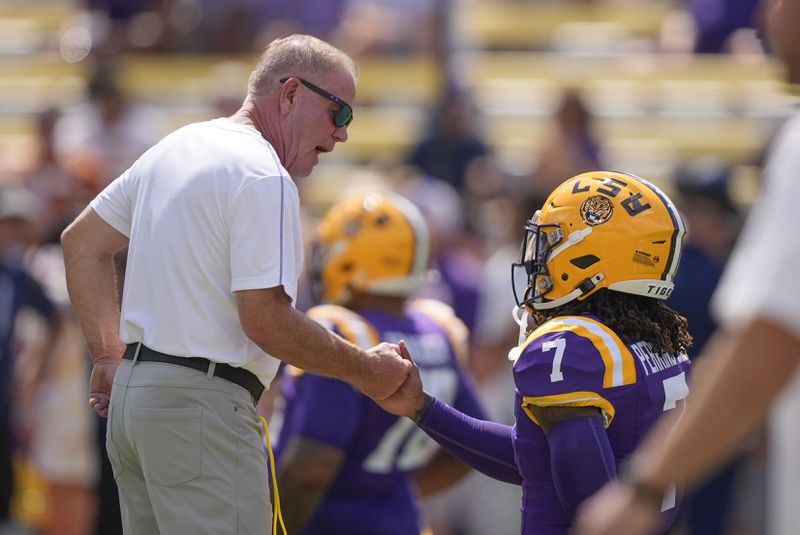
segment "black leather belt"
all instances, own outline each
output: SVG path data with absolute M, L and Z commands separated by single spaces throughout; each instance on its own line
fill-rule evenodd
M 257 402 L 264 390 L 264 386 L 255 374 L 243 368 L 234 367 L 224 363 L 216 363 L 213 375 L 230 381 L 248 390 L 255 402 Z M 207 359 L 196 357 L 180 357 L 162 353 L 142 345 L 136 362 L 161 362 L 191 368 L 207 374 L 211 362 Z M 127 344 L 123 358 L 127 360 L 133 360 L 139 343 Z

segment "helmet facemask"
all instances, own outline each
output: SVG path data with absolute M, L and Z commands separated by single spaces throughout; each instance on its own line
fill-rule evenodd
M 536 303 L 541 303 L 545 301 L 544 294 L 551 290 L 553 286 L 552 278 L 547 267 L 548 260 L 554 247 L 563 242 L 563 232 L 557 223 L 541 223 L 541 211 L 537 211 L 532 219 L 527 222 L 524 227 L 525 234 L 521 246 L 521 258 L 519 262 L 512 264 L 512 287 L 517 306 L 531 307 Z M 526 273 L 527 285 L 521 300 L 515 285 L 515 270 L 523 267 Z

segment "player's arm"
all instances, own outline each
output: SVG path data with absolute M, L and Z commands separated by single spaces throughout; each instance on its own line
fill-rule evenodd
M 547 407 L 533 406 L 532 411 L 547 438 L 550 451 L 551 470 L 556 490 L 563 507 L 571 517 L 579 505 L 587 498 L 616 476 L 616 461 L 604 425 L 600 409 L 593 407 Z
M 426 399 L 418 418 L 414 418 L 420 428 L 455 456 L 475 469 L 495 479 L 514 484 L 521 484 L 522 479 L 515 461 L 512 440 L 512 426 L 497 423 L 472 417 L 426 394 Z
M 316 441 L 296 434 L 289 439 L 284 453 L 277 464 L 278 484 L 282 498 L 282 514 L 288 533 L 300 533 L 319 505 L 339 471 L 345 456 L 344 452 L 338 447 Z

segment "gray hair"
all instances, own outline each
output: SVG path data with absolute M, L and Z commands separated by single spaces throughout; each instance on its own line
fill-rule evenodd
M 258 63 L 250 75 L 248 83 L 248 95 L 255 96 L 261 96 L 269 93 L 281 78 L 293 76 L 305 77 L 324 76 L 338 69 L 344 68 L 349 70 L 355 80 L 358 76 L 358 66 L 346 53 L 324 41 L 308 35 L 296 34 L 274 40 L 268 44 L 262 53 Z

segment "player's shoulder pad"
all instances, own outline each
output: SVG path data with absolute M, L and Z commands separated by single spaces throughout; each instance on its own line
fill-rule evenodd
M 537 355 L 551 363 L 553 358 L 553 354 L 547 354 L 553 344 L 564 344 L 568 355 L 562 362 L 563 367 L 588 372 L 595 370 L 603 370 L 603 389 L 636 383 L 636 369 L 633 355 L 625 344 L 613 330 L 596 319 L 585 316 L 562 316 L 552 319 L 535 329 L 529 336 L 521 348 L 520 355 L 533 355 L 535 361 Z M 575 339 L 572 348 L 567 347 L 571 339 Z M 576 355 L 576 346 L 584 350 Z M 521 361 L 518 356 L 515 366 Z
M 409 308 L 414 311 L 423 314 L 430 319 L 444 330 L 453 348 L 457 358 L 462 364 L 466 364 L 468 360 L 468 344 L 469 332 L 467 327 L 461 319 L 457 317 L 453 308 L 449 305 L 441 301 L 432 299 L 415 299 L 409 303 Z
M 314 306 L 306 312 L 309 317 L 330 331 L 336 332 L 349 341 L 363 348 L 368 348 L 380 343 L 380 335 L 371 323 L 355 312 L 339 305 L 326 305 Z

